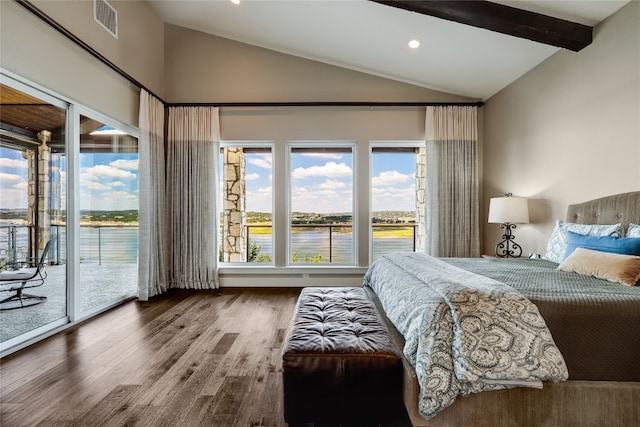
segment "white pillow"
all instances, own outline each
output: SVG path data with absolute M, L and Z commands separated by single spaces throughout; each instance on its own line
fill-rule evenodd
M 627 237 L 640 237 L 640 225 L 632 223 L 630 223 L 627 232 Z
M 564 258 L 567 246 L 567 231 L 571 231 L 579 234 L 593 236 L 606 236 L 621 237 L 623 232 L 622 223 L 607 225 L 585 224 L 578 224 L 560 220 L 556 220 L 553 232 L 548 242 L 547 250 L 543 258 L 560 264 Z

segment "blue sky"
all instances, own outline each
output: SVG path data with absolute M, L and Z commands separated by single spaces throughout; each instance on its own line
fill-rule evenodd
M 81 153 L 80 158 L 80 210 L 123 210 L 138 209 L 138 154 L 105 154 Z M 0 147 L 0 208 L 27 208 L 27 162 L 20 151 Z M 66 159 L 62 157 L 59 171 L 62 182 L 66 181 Z M 63 208 L 66 201 L 66 187 L 61 185 Z
M 352 212 L 353 155 L 349 153 L 294 153 L 291 160 L 292 192 L 292 211 L 329 213 Z M 372 162 L 372 207 L 374 211 L 383 210 L 402 210 L 411 211 L 415 210 L 415 153 L 375 153 Z M 247 154 L 246 170 L 247 178 L 247 211 L 271 212 L 272 168 L 271 154 Z
M 80 157 L 80 210 L 138 210 L 138 153 L 111 153 L 107 154 L 83 153 Z
M 291 164 L 292 184 L 292 210 L 297 211 L 327 213 L 350 212 L 352 208 L 353 156 L 349 153 L 294 153 Z M 83 153 L 80 157 L 80 198 L 82 210 L 122 210 L 138 208 L 138 154 L 103 154 Z M 372 207 L 374 211 L 385 210 L 400 210 L 413 211 L 415 207 L 415 155 L 410 153 L 375 153 L 372 162 Z M 19 151 L 0 147 L 0 208 L 27 208 L 27 163 Z M 252 153 L 247 155 L 246 171 L 247 177 L 247 211 L 271 212 L 272 203 L 272 155 L 263 153 Z M 66 179 L 66 165 L 63 157 L 60 174 L 62 179 Z M 65 200 L 65 189 L 62 185 L 63 207 Z
M 27 172 L 28 167 L 27 162 L 19 151 L 0 147 L 0 208 L 27 208 L 27 193 L 28 189 Z

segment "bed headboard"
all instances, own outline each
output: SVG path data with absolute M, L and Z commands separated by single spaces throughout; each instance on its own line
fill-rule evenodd
M 566 221 L 571 222 L 585 224 L 615 224 L 621 222 L 626 229 L 630 222 L 640 225 L 640 191 L 634 191 L 600 198 L 581 203 L 569 205 L 568 208 Z

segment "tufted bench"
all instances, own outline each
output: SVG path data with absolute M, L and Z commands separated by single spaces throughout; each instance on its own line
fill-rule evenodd
M 402 410 L 402 364 L 401 355 L 391 338 L 374 305 L 363 288 L 304 288 L 300 295 L 290 329 L 284 344 L 282 360 L 283 367 L 284 419 L 291 425 L 302 423 L 373 423 L 393 419 Z

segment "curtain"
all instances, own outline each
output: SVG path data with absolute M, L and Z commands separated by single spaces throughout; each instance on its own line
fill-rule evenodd
M 477 107 L 465 106 L 428 106 L 426 114 L 426 178 L 425 201 L 426 205 L 425 248 L 426 253 L 438 257 L 476 257 L 480 256 L 479 226 L 477 144 L 478 135 L 477 114 Z
M 140 90 L 140 98 L 138 150 L 139 154 L 139 235 L 138 278 L 138 297 L 145 302 L 148 298 L 166 291 L 168 285 L 166 265 L 167 235 L 166 221 L 165 176 L 164 105 L 157 99 L 144 90 Z
M 210 107 L 170 107 L 168 112 L 167 157 L 167 189 L 169 220 L 169 280 L 171 288 L 198 289 L 217 289 L 219 285 L 217 276 L 216 229 L 216 189 L 219 148 L 219 115 L 218 108 Z

